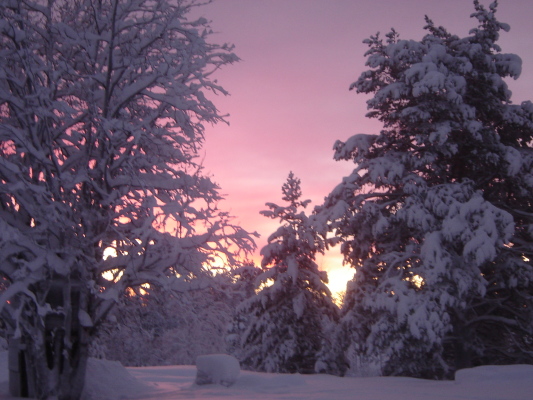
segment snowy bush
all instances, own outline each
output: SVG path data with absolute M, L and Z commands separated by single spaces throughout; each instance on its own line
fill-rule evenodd
M 232 288 L 225 286 L 230 284 L 225 277 L 219 275 L 211 279 L 211 287 L 179 294 L 165 291 L 155 287 L 148 289 L 141 295 L 125 296 L 112 313 L 112 320 L 104 325 L 92 346 L 92 355 L 112 360 L 116 360 L 127 366 L 184 365 L 193 365 L 197 356 L 204 354 L 222 353 L 227 351 L 226 330 L 233 317 L 235 300 L 232 295 Z
M 211 354 L 197 357 L 196 361 L 197 373 L 195 382 L 199 385 L 212 384 L 220 384 L 224 386 L 231 386 L 236 382 L 240 372 L 240 367 L 239 362 L 235 357 L 225 354 Z

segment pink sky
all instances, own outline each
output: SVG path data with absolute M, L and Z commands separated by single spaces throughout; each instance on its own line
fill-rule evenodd
M 215 33 L 210 39 L 216 43 L 229 42 L 235 44 L 235 53 L 243 60 L 218 72 L 215 78 L 232 96 L 214 98 L 216 106 L 224 113 L 229 113 L 230 127 L 221 124 L 207 128 L 204 165 L 207 171 L 222 188 L 226 198 L 219 206 L 233 214 L 243 228 L 262 234 L 257 241 L 259 251 L 279 224 L 260 215 L 267 201 L 281 204 L 281 187 L 291 170 L 302 180 L 303 198 L 312 200 L 308 213 L 354 168 L 348 162 L 334 162 L 332 148 L 336 139 L 345 140 L 356 133 L 377 133 L 381 127 L 376 121 L 365 118 L 367 98 L 347 89 L 366 68 L 364 53 L 367 48 L 361 41 L 378 31 L 385 35 L 393 26 L 404 39 L 422 39 L 425 14 L 454 34 L 465 37 L 476 22 L 468 16 L 473 12 L 473 3 L 467 0 L 218 0 L 196 11 L 211 21 Z M 533 0 L 500 0 L 498 20 L 511 24 L 511 32 L 502 34 L 500 43 L 503 52 L 518 54 L 524 62 L 521 78 L 510 83 L 515 104 L 533 98 L 533 57 L 531 46 L 533 35 Z M 337 248 L 328 257 L 319 261 L 335 283 L 334 291 L 341 290 L 345 280 L 354 273 L 342 265 Z

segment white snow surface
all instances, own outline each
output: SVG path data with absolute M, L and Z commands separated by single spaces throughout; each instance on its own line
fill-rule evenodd
M 90 360 L 85 392 L 85 399 L 109 400 L 130 399 L 134 400 L 217 399 L 250 400 L 355 400 L 494 400 L 531 400 L 533 395 L 533 365 L 486 366 L 458 371 L 455 381 L 434 381 L 400 377 L 341 378 L 327 375 L 272 374 L 242 371 L 235 385 L 229 387 L 213 384 L 200 386 L 195 384 L 196 368 L 192 366 L 164 366 L 158 367 L 124 368 L 119 363 L 99 360 Z M 8 394 L 7 353 L 0 354 L 0 400 L 17 400 Z

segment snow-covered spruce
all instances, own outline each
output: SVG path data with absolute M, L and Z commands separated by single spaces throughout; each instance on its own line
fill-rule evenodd
M 83 384 L 89 340 L 124 290 L 147 283 L 182 291 L 190 287 L 191 281 L 206 274 L 202 266 L 212 251 L 224 251 L 231 262 L 234 253 L 226 251 L 226 245 L 231 242 L 244 249 L 254 246 L 248 234 L 230 223 L 226 214 L 217 210 L 218 188 L 201 170 L 195 159 L 204 139 L 204 124 L 224 121 L 213 103 L 206 98 L 206 91 L 227 93 L 209 77 L 214 70 L 238 60 L 230 46 L 211 44 L 208 40 L 210 30 L 206 19 L 188 20 L 188 14 L 196 1 L 143 0 L 55 1 L 1 1 L 0 14 L 0 272 L 10 285 L 0 295 L 1 318 L 8 323 L 11 335 L 22 340 L 29 374 L 35 384 L 27 390 L 37 397 L 79 398 Z M 106 249 L 113 249 L 115 257 L 103 258 Z
M 368 68 L 351 87 L 359 93 L 371 94 L 368 117 L 380 119 L 384 127 L 378 135 L 361 134 L 335 144 L 335 159 L 355 162 L 355 170 L 332 191 L 317 211 L 323 235 L 333 234 L 343 242 L 341 248 L 345 261 L 357 269 L 356 279 L 347 292 L 341 331 L 353 374 L 376 373 L 425 377 L 450 377 L 455 369 L 488 363 L 533 363 L 533 235 L 533 149 L 533 105 L 529 101 L 518 105 L 512 104 L 505 78 L 519 78 L 522 60 L 516 55 L 502 53 L 497 43 L 501 31 L 509 31 L 509 26 L 496 20 L 497 1 L 487 9 L 474 0 L 475 12 L 471 15 L 478 24 L 467 37 L 459 38 L 426 18 L 427 35 L 420 41 L 402 40 L 394 30 L 382 38 L 378 35 L 368 38 Z
M 324 241 L 320 239 L 309 218 L 302 209 L 310 202 L 301 200 L 300 180 L 291 173 L 282 187 L 283 199 L 288 205 L 282 206 L 267 202 L 268 210 L 260 212 L 267 217 L 280 220 L 282 225 L 268 238 L 268 243 L 261 251 L 263 272 L 256 280 L 257 294 L 244 302 L 240 307 L 241 339 L 242 352 L 241 363 L 243 367 L 258 371 L 311 373 L 318 367 L 320 372 L 340 373 L 341 368 L 334 353 L 329 333 L 333 323 L 338 319 L 338 311 L 331 298 L 331 294 L 327 286 L 327 273 L 319 270 L 315 260 L 316 253 L 324 251 Z

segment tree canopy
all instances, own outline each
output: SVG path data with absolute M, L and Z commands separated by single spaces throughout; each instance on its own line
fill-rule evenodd
M 322 235 L 333 235 L 332 241 L 340 240 L 345 261 L 358 271 L 346 297 L 346 310 L 342 321 L 353 374 L 368 368 L 378 368 L 378 373 L 427 377 L 450 376 L 454 369 L 487 363 L 519 363 L 533 360 L 533 349 L 531 345 L 533 276 L 532 260 L 533 184 L 532 175 L 533 103 L 513 104 L 505 78 L 519 78 L 522 60 L 516 55 L 502 53 L 497 43 L 501 32 L 509 30 L 509 26 L 496 20 L 497 1 L 486 8 L 475 0 L 473 18 L 478 24 L 466 38 L 453 35 L 426 17 L 426 34 L 421 41 L 403 40 L 394 29 L 383 37 L 378 34 L 368 38 L 367 69 L 350 88 L 359 93 L 370 94 L 367 117 L 376 118 L 384 124 L 378 135 L 360 134 L 335 144 L 335 159 L 352 161 L 356 168 L 329 195 L 317 212 L 323 222 Z
M 204 19 L 188 20 L 188 12 L 197 5 L 194 1 L 141 0 L 57 1 L 25 0 L 0 3 L 0 274 L 10 283 L 1 296 L 2 317 L 9 325 L 12 333 L 27 345 L 26 358 L 36 385 L 33 394 L 41 399 L 53 394 L 63 398 L 77 398 L 83 382 L 85 350 L 92 334 L 125 289 L 148 283 L 186 291 L 194 277 L 202 276 L 213 252 L 223 252 L 231 261 L 236 249 L 252 250 L 254 240 L 238 226 L 232 225 L 229 216 L 217 209 L 219 187 L 203 174 L 196 158 L 204 139 L 204 124 L 225 121 L 206 93 L 227 93 L 210 76 L 216 69 L 239 60 L 230 46 L 209 43 L 209 23 Z M 104 257 L 105 249 L 113 249 L 115 257 Z
M 314 372 L 332 322 L 337 320 L 337 309 L 331 298 L 331 294 L 327 286 L 327 273 L 319 270 L 315 260 L 316 254 L 324 251 L 324 242 L 320 237 L 303 209 L 309 204 L 309 200 L 301 200 L 300 180 L 291 172 L 282 187 L 282 198 L 288 205 L 282 206 L 272 203 L 267 203 L 269 209 L 261 212 L 266 217 L 280 220 L 281 225 L 268 239 L 268 244 L 261 250 L 263 273 L 256 278 L 257 294 L 244 301 L 240 308 L 240 313 L 247 317 L 242 330 L 243 365 L 254 370 L 270 372 L 307 373 Z M 324 361 L 324 368 L 329 368 Z

